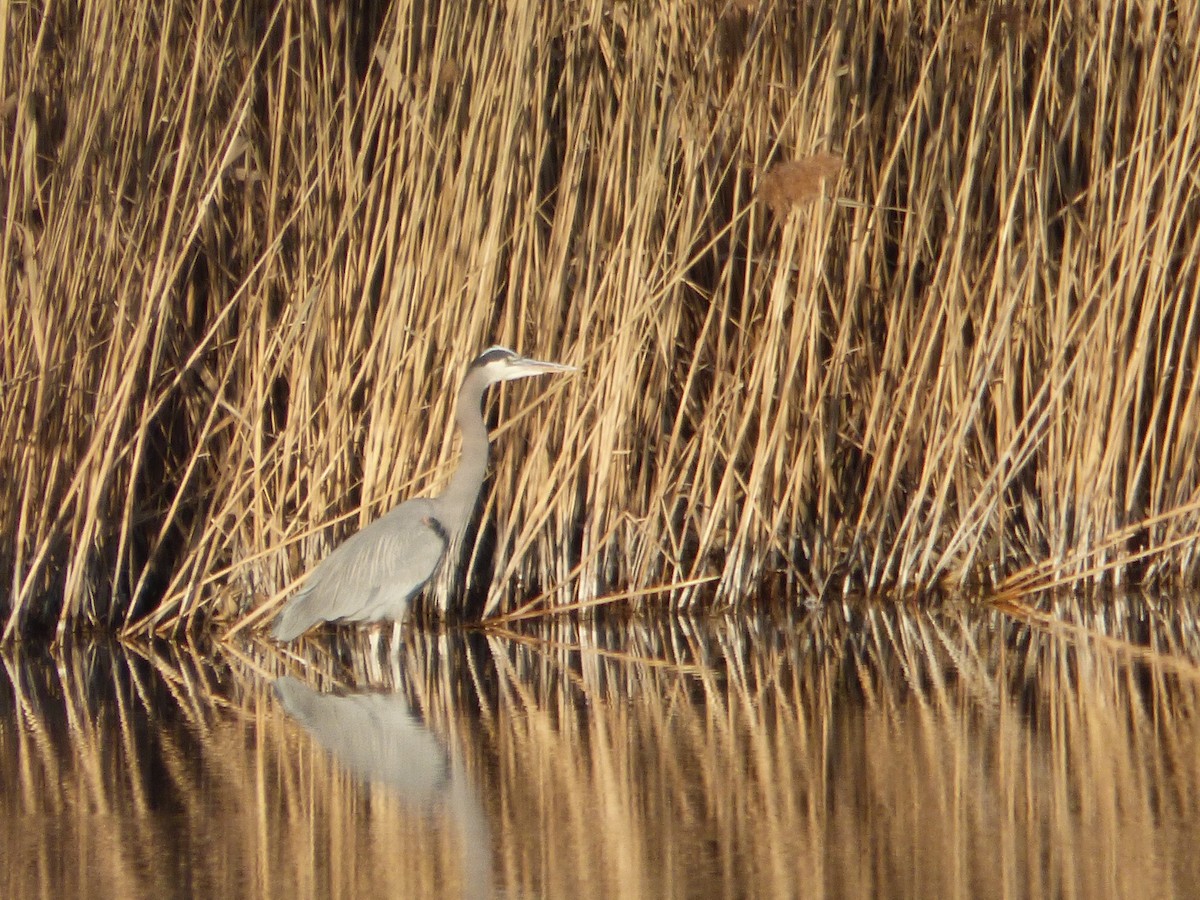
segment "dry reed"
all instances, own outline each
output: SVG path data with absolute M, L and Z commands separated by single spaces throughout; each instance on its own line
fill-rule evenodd
M 85 625 L 176 634 L 199 622 L 236 620 L 288 586 L 339 535 L 406 495 L 438 488 L 452 465 L 452 390 L 469 358 L 492 342 L 583 365 L 580 378 L 501 392 L 496 472 L 469 588 L 493 614 L 540 590 L 553 602 L 589 603 L 613 591 L 702 582 L 643 602 L 730 602 L 782 571 L 798 593 L 912 593 L 940 586 L 991 588 L 1012 575 L 1024 589 L 1072 579 L 1196 583 L 1200 434 L 1198 343 L 1200 13 L 1167 2 L 975 4 L 858 0 L 803 4 L 385 4 L 361 16 L 293 0 L 270 5 L 191 2 L 13 5 L 0 20 L 0 231 L 0 391 L 2 636 Z M 793 214 L 775 215 L 754 203 L 754 174 L 835 148 L 845 167 Z

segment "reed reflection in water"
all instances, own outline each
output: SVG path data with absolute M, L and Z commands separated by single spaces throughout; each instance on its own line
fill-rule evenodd
M 411 632 L 397 654 L 361 639 L 305 643 L 303 661 L 255 643 L 190 655 L 176 648 L 93 645 L 3 657 L 7 685 L 0 704 L 0 896 L 544 896 L 548 897 L 1193 896 L 1200 887 L 1199 639 L 1193 609 L 1129 599 L 1091 608 L 1062 600 L 1049 620 L 1032 623 L 987 609 L 828 608 L 792 620 L 684 621 L 669 619 L 565 626 L 537 634 Z

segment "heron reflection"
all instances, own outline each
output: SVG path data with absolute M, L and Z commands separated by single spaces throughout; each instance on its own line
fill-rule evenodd
M 365 692 L 341 694 L 321 693 L 286 675 L 274 681 L 274 689 L 285 711 L 305 728 L 344 770 L 359 781 L 386 786 L 408 807 L 426 813 L 443 812 L 458 834 L 461 845 L 461 867 L 466 897 L 491 896 L 491 853 L 488 821 L 470 782 L 444 746 L 412 710 L 403 692 Z

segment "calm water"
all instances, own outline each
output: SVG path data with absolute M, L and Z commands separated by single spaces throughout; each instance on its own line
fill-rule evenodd
M 1066 603 L 1053 610 L 1060 622 L 1021 620 L 995 610 L 838 608 L 780 620 L 639 621 L 526 633 L 412 632 L 396 648 L 362 637 L 302 646 L 301 657 L 252 643 L 194 651 L 167 646 L 80 645 L 57 652 L 27 650 L 4 656 L 0 701 L 0 896 L 7 897 L 787 897 L 1193 897 L 1200 891 L 1200 630 L 1182 605 L 1125 601 L 1086 610 Z

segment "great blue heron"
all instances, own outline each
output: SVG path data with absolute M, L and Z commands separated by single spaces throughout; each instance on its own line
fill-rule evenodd
M 381 620 L 403 621 L 413 597 L 431 577 L 453 542 L 467 526 L 485 477 L 489 446 L 487 429 L 482 417 L 482 397 L 491 384 L 547 373 L 575 371 L 575 367 L 525 358 L 504 347 L 492 347 L 480 355 L 469 367 L 459 392 L 456 421 L 462 435 L 462 457 L 444 492 L 437 497 L 409 499 L 345 540 L 315 568 L 300 591 L 284 606 L 272 629 L 273 638 L 287 643 L 322 621 L 373 622 Z

